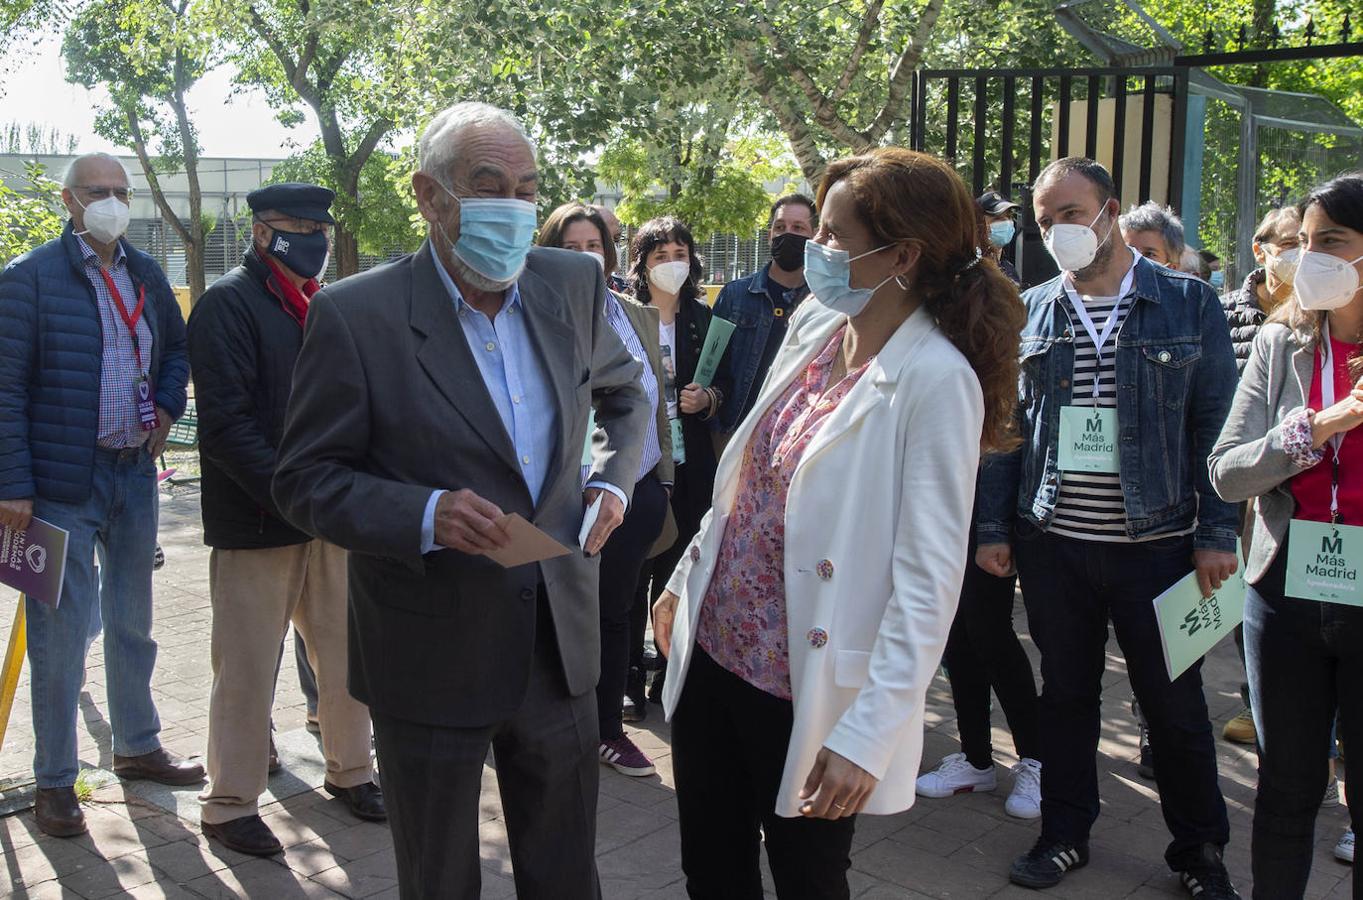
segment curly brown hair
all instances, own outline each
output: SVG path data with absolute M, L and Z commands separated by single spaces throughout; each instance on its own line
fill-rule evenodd
M 1016 443 L 1014 416 L 1018 395 L 1018 346 L 1026 315 L 1016 287 L 981 248 L 988 246 L 986 230 L 976 203 L 957 172 L 936 157 L 898 147 L 884 147 L 830 164 L 818 190 L 817 205 L 822 210 L 829 190 L 838 182 L 846 182 L 859 216 L 881 245 L 909 242 L 917 246 L 921 255 L 911 274 L 911 290 L 972 367 L 981 385 L 985 412 L 980 445 L 984 451 L 1010 450 Z

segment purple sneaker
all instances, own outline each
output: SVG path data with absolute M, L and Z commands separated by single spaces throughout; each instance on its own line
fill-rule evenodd
M 622 734 L 619 738 L 601 742 L 599 749 L 600 762 L 625 775 L 637 777 L 643 777 L 653 775 L 656 769 L 652 762 L 627 736 Z

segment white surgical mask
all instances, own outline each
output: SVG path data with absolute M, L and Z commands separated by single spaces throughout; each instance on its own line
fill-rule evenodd
M 85 230 L 77 234 L 88 234 L 101 243 L 112 244 L 126 233 L 130 219 L 130 210 L 129 205 L 112 196 L 95 201 L 86 206 L 72 193 L 76 201 L 83 209 Z
M 1103 216 L 1104 209 L 1100 211 L 1094 220 L 1087 226 L 1075 224 L 1057 224 L 1052 226 L 1044 237 L 1044 243 L 1061 270 L 1072 273 L 1083 269 L 1092 263 L 1102 245 L 1111 237 L 1112 229 L 1100 241 L 1092 226 Z
M 1265 267 L 1279 282 L 1290 283 L 1294 280 L 1301 254 L 1300 248 L 1294 246 L 1275 255 L 1265 248 Z
M 690 261 L 672 261 L 658 264 L 649 270 L 649 280 L 652 285 L 667 294 L 677 295 L 690 276 L 691 266 Z
M 1327 253 L 1315 251 L 1305 251 L 1301 255 L 1293 281 L 1294 291 L 1302 308 L 1308 310 L 1333 310 L 1347 305 L 1359 290 L 1360 282 L 1356 264 L 1363 260 L 1363 255 L 1350 262 Z

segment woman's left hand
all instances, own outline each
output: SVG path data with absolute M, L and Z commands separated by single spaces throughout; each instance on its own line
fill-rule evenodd
M 710 405 L 710 396 L 702 386 L 697 383 L 691 383 L 682 388 L 679 398 L 679 408 L 683 414 L 695 414 L 707 411 Z
M 820 749 L 812 769 L 799 795 L 802 802 L 800 809 L 802 815 L 809 818 L 837 819 L 854 815 L 862 810 L 878 782 L 876 778 L 849 760 L 825 747 Z

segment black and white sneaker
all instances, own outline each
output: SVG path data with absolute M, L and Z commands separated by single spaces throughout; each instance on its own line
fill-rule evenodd
M 1063 841 L 1058 841 L 1042 836 L 1029 852 L 1016 860 L 1010 869 L 1009 878 L 1012 883 L 1029 888 L 1047 888 L 1058 884 L 1069 870 L 1081 868 L 1089 862 L 1089 851 L 1087 843 L 1078 845 Z
M 1208 844 L 1203 846 L 1200 859 L 1179 872 L 1180 882 L 1189 895 L 1200 900 L 1243 900 L 1234 887 L 1223 863 L 1220 849 L 1214 845 Z

